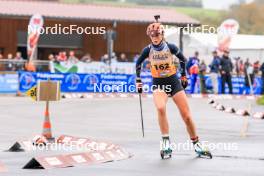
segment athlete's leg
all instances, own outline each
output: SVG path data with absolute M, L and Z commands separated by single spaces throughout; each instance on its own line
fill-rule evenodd
M 166 104 L 168 99 L 168 95 L 163 91 L 157 89 L 153 91 L 153 95 L 154 103 L 156 107 L 158 115 L 158 119 L 161 133 L 163 135 L 168 135 L 169 133 L 169 127 L 166 112 Z
M 187 130 L 191 139 L 193 139 L 197 138 L 197 136 L 195 126 L 193 121 L 191 115 L 189 107 L 187 100 L 187 97 L 184 91 L 183 90 L 178 92 L 172 97 L 173 99 L 173 100 L 177 106 L 184 121 L 186 125 Z
M 198 136 L 197 137 L 195 126 L 191 116 L 190 111 L 188 104 L 186 95 L 184 91 L 180 91 L 173 96 L 173 99 L 175 103 L 180 111 L 182 117 L 186 125 L 189 135 L 194 146 L 195 151 L 198 155 L 199 156 L 212 158 L 212 155 L 209 150 L 204 147 L 199 141 Z

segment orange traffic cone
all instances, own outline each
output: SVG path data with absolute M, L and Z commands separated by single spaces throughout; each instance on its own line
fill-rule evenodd
M 49 110 L 47 105 L 45 112 L 45 117 L 43 125 L 43 130 L 42 135 L 48 139 L 49 140 L 53 140 L 54 138 L 52 136 L 51 125 L 49 115 Z

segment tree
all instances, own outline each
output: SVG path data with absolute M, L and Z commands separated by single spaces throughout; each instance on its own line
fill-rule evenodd
M 161 5 L 172 6 L 189 7 L 202 7 L 202 1 L 200 0 L 128 0 L 128 2 L 133 2 L 138 4 L 149 5 Z
M 249 34 L 264 34 L 264 30 L 263 32 L 264 26 L 264 22 L 263 24 L 264 18 L 264 12 L 263 14 L 264 8 L 264 4 L 258 4 L 255 2 L 253 2 L 249 4 L 244 4 L 236 5 L 232 6 L 228 12 L 226 18 L 233 18 L 237 20 L 239 22 L 240 26 L 240 33 Z

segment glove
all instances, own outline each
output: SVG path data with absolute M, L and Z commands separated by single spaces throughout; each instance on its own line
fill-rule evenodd
M 188 85 L 188 81 L 186 77 L 187 76 L 181 76 L 181 83 L 183 88 L 185 89 Z
M 138 93 L 142 93 L 142 83 L 141 78 L 136 78 L 136 83 L 137 91 Z

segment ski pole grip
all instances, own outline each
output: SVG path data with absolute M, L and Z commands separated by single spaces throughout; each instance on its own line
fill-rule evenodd
M 137 92 L 141 94 L 142 92 L 142 82 L 140 78 L 136 78 L 136 80 Z

